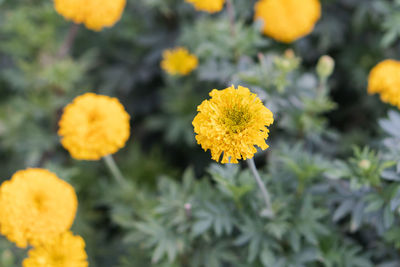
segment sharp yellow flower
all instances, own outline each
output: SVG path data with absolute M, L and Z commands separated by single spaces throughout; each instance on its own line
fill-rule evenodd
M 197 68 L 198 64 L 198 60 L 196 56 L 192 54 L 185 48 L 181 47 L 178 47 L 174 49 L 165 50 L 163 53 L 163 59 L 161 63 L 161 67 L 168 73 L 172 75 L 187 75 Z
M 379 93 L 382 101 L 398 107 L 400 110 L 400 61 L 392 60 L 388 59 L 376 65 L 371 71 L 369 75 L 368 84 L 368 91 L 370 94 Z
M 54 5 L 57 12 L 63 16 L 68 20 L 72 20 L 73 22 L 78 24 L 83 23 L 87 28 L 95 31 L 99 31 L 106 27 L 110 27 L 114 25 L 121 17 L 126 4 L 126 0 L 87 0 L 83 1 L 79 0 L 54 0 Z
M 85 251 L 85 243 L 83 239 L 79 236 L 75 236 L 70 232 L 68 231 L 49 241 L 43 244 L 37 246 L 29 251 L 29 257 L 23 261 L 23 267 L 88 267 L 87 255 Z
M 130 124 L 129 126 L 130 117 L 118 99 L 92 93 L 86 93 L 86 94 L 76 97 L 73 102 L 66 106 L 63 114 L 59 122 L 59 129 L 58 133 L 61 137 L 61 143 L 70 153 L 73 158 L 80 160 L 98 160 L 107 155 L 115 153 L 124 146 L 130 135 Z
M 196 10 L 200 11 L 204 11 L 210 13 L 215 13 L 221 11 L 224 5 L 225 1 L 226 0 L 184 0 L 189 3 L 190 3 L 194 6 Z
M 64 232 L 70 228 L 74 220 L 77 208 L 77 198 L 73 187 L 64 181 L 58 178 L 55 174 L 43 169 L 27 169 L 16 172 L 9 181 L 5 181 L 0 188 L 0 232 L 7 237 L 10 241 L 15 242 L 17 246 L 24 248 L 29 244 L 34 245 L 47 241 Z
M 259 0 L 255 6 L 255 19 L 260 19 L 264 21 L 263 33 L 279 41 L 286 43 L 290 43 L 312 32 L 316 23 L 319 19 L 321 15 L 321 5 L 319 0 Z
M 196 139 L 205 151 L 210 149 L 212 155 L 212 159 L 218 162 L 223 152 L 222 163 L 238 163 L 238 159 L 243 159 L 252 158 L 257 150 L 254 146 L 257 146 L 264 150 L 268 148 L 266 141 L 269 131 L 267 127 L 273 123 L 273 113 L 267 108 L 266 108 L 256 94 L 251 93 L 248 88 L 240 86 L 236 90 L 233 86 L 222 90 L 212 90 L 210 94 L 211 100 L 206 100 L 197 108 L 198 112 L 192 123 L 196 134 Z

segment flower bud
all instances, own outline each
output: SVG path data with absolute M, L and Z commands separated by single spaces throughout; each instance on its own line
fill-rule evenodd
M 286 50 L 285 50 L 284 54 L 286 58 L 291 59 L 295 58 L 295 54 L 293 50 L 294 49 L 288 49 Z
M 317 72 L 320 78 L 328 78 L 333 72 L 335 66 L 335 62 L 332 57 L 325 55 L 319 59 L 317 66 Z
M 361 169 L 366 170 L 368 170 L 371 166 L 371 162 L 368 160 L 366 159 L 364 159 L 360 161 L 358 165 Z
M 184 206 L 184 207 L 186 211 L 190 211 L 192 207 L 193 206 L 189 203 L 186 203 Z

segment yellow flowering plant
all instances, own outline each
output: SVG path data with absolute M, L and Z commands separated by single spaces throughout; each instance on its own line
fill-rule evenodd
M 279 41 L 286 43 L 290 43 L 295 41 L 300 38 L 305 36 L 312 32 L 316 23 L 321 16 L 321 5 L 319 0 L 305 0 L 301 1 L 295 0 L 259 0 L 255 6 L 255 13 L 254 17 L 256 20 L 261 19 L 263 22 L 263 33 Z
M 87 255 L 85 251 L 85 241 L 79 236 L 74 236 L 71 232 L 67 231 L 59 235 L 54 238 L 43 243 L 31 249 L 28 253 L 28 258 L 24 259 L 22 266 L 26 267 L 85 267 L 89 266 L 87 259 Z
M 349 267 L 400 266 L 400 185 L 400 115 L 398 100 L 398 1 L 238 0 L 86 0 L 27 0 L 0 1 L 0 267 L 111 267 L 156 267 Z M 379 120 L 389 108 L 389 118 Z
M 213 13 L 218 12 L 222 10 L 225 2 L 225 0 L 186 0 L 184 1 L 191 4 L 199 11 L 204 11 L 209 13 Z
M 87 28 L 95 31 L 99 31 L 106 27 L 112 27 L 116 22 L 120 20 L 126 4 L 126 0 L 88 0 L 83 3 L 79 0 L 54 0 L 54 6 L 57 12 L 68 20 L 72 20 L 74 23 L 78 24 L 83 23 Z
M 37 245 L 52 239 L 70 228 L 74 220 L 77 209 L 77 197 L 73 187 L 59 178 L 53 172 L 43 169 L 32 168 L 16 172 L 9 181 L 2 183 L 0 189 L 0 233 L 4 235 L 19 247 L 24 248 L 30 245 Z
M 274 121 L 272 112 L 264 106 L 256 94 L 251 93 L 248 88 L 240 86 L 236 89 L 232 86 L 220 91 L 215 89 L 210 93 L 211 99 L 205 101 L 197 107 L 198 115 L 193 119 L 193 124 L 197 142 L 201 145 L 204 150 L 210 150 L 212 155 L 212 159 L 219 162 L 222 154 L 222 163 L 238 163 L 239 158 L 245 160 L 253 157 L 257 150 L 254 146 L 257 146 L 263 150 L 269 148 L 265 141 L 268 137 L 269 131 L 267 127 L 271 125 Z
M 172 75 L 187 75 L 193 71 L 198 65 L 198 61 L 197 57 L 189 52 L 186 48 L 182 47 L 178 47 L 173 49 L 168 49 L 163 52 L 163 58 L 161 62 L 161 66 L 163 70 Z
M 130 135 L 130 117 L 118 99 L 92 93 L 87 93 L 77 97 L 71 103 L 66 106 L 59 122 L 59 127 L 58 134 L 60 135 L 62 144 L 69 152 L 73 158 L 80 160 L 98 160 L 108 155 L 113 154 L 125 145 Z
M 388 59 L 381 62 L 374 67 L 371 71 L 368 78 L 368 90 L 367 88 L 369 94 L 379 94 L 382 101 L 390 104 L 399 108 L 400 110 L 400 61 Z
M 211 99 L 205 100 L 202 104 L 198 106 L 198 114 L 193 121 L 194 131 L 196 134 L 196 139 L 205 151 L 209 149 L 212 155 L 212 159 L 219 162 L 222 154 L 221 163 L 238 163 L 239 159 L 248 160 L 250 168 L 263 194 L 267 207 L 263 214 L 268 216 L 272 216 L 273 212 L 271 208 L 271 203 L 269 194 L 256 169 L 255 164 L 252 158 L 257 151 L 256 146 L 264 150 L 268 148 L 265 140 L 268 138 L 269 130 L 267 127 L 271 125 L 274 121 L 272 112 L 267 108 L 263 104 L 256 94 L 251 93 L 248 88 L 240 86 L 236 89 L 232 86 L 223 90 L 219 91 L 215 89 L 210 93 Z
M 125 110 L 123 106 L 118 99 L 92 93 L 87 93 L 75 98 L 74 101 L 66 106 L 59 122 L 59 127 L 58 134 L 60 135 L 62 144 L 69 152 L 72 157 L 78 160 L 98 160 L 103 158 L 107 166 L 115 179 L 121 184 L 125 184 L 125 179 L 111 155 L 115 153 L 121 148 L 124 147 L 130 135 L 130 116 Z

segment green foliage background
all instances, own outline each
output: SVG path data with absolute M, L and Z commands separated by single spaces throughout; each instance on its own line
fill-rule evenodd
M 378 0 L 322 0 L 323 14 L 312 34 L 290 45 L 280 44 L 260 34 L 260 24 L 252 22 L 254 0 L 233 0 L 236 10 L 233 36 L 226 10 L 214 15 L 197 12 L 182 0 L 129 0 L 121 21 L 115 27 L 94 33 L 81 26 L 70 55 L 60 58 L 57 54 L 71 25 L 55 12 L 51 0 L 0 0 L 0 181 L 8 179 L 15 171 L 29 167 L 43 167 L 52 170 L 75 187 L 79 198 L 79 211 L 72 230 L 86 239 L 90 266 L 235 267 L 325 266 L 330 267 L 400 267 L 400 186 L 400 112 L 395 108 L 381 103 L 378 97 L 366 95 L 368 71 L 376 64 L 386 58 L 400 59 L 400 1 Z M 211 162 L 209 154 L 196 145 L 191 124 L 198 106 L 213 88 L 223 89 L 232 84 L 247 86 L 255 92 L 274 113 L 275 121 L 268 141 L 270 149 L 258 153 L 255 158 L 263 179 L 271 192 L 275 216 L 270 218 L 262 216 L 263 201 L 247 165 L 221 165 Z M 57 123 L 63 107 L 76 96 L 89 91 L 118 97 L 132 116 L 132 136 L 126 147 L 116 154 L 115 158 L 129 182 L 129 186 L 121 187 L 115 182 L 102 161 L 86 162 L 73 160 L 61 146 L 57 134 Z M 178 45 L 185 46 L 199 57 L 200 64 L 195 72 L 185 77 L 172 77 L 162 72 L 159 66 L 162 50 Z M 0 267 L 18 266 L 27 253 L 16 248 L 4 238 L 0 236 Z M 316 72 L 317 59 L 328 53 L 336 62 L 335 72 L 327 81 Z M 287 56 L 286 49 L 293 49 L 296 57 Z

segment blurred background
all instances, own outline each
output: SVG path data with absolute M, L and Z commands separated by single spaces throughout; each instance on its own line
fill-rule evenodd
M 291 44 L 283 44 L 261 34 L 261 24 L 253 20 L 255 0 L 233 0 L 235 15 L 233 36 L 227 9 L 215 14 L 199 12 L 182 0 L 128 0 L 122 19 L 113 27 L 95 33 L 80 25 L 74 42 L 67 55 L 60 57 L 59 52 L 72 25 L 56 12 L 51 0 L 0 0 L 0 182 L 8 179 L 18 170 L 33 167 L 47 168 L 73 185 L 78 194 L 79 208 L 73 231 L 85 238 L 90 266 L 178 266 L 274 266 L 370 266 L 391 267 L 400 266 L 400 231 L 398 207 L 400 200 L 397 182 L 400 177 L 392 161 L 399 162 L 400 152 L 386 138 L 400 138 L 394 134 L 400 125 L 397 109 L 381 102 L 378 97 L 366 94 L 369 69 L 386 58 L 400 59 L 400 1 L 378 0 L 322 0 L 322 16 L 311 34 Z M 259 216 L 262 199 L 246 165 L 223 165 L 212 162 L 209 151 L 204 152 L 196 142 L 191 123 L 196 114 L 196 109 L 213 88 L 223 89 L 233 84 L 246 86 L 256 93 L 274 113 L 275 119 L 268 142 L 270 149 L 256 154 L 255 160 L 263 178 L 270 188 L 277 216 L 271 219 Z M 113 156 L 130 185 L 124 188 L 116 184 L 102 161 L 79 161 L 72 159 L 62 147 L 57 132 L 62 108 L 85 91 L 117 97 L 131 116 L 131 137 L 124 148 Z M 182 45 L 199 58 L 199 67 L 188 76 L 171 76 L 161 70 L 162 51 Z M 27 253 L 0 236 L 0 267 L 20 266 Z M 316 69 L 322 55 L 329 55 L 335 62 L 335 69 L 330 77 L 323 77 Z M 390 109 L 392 116 L 382 122 Z M 370 165 L 360 165 L 361 160 L 367 160 Z

